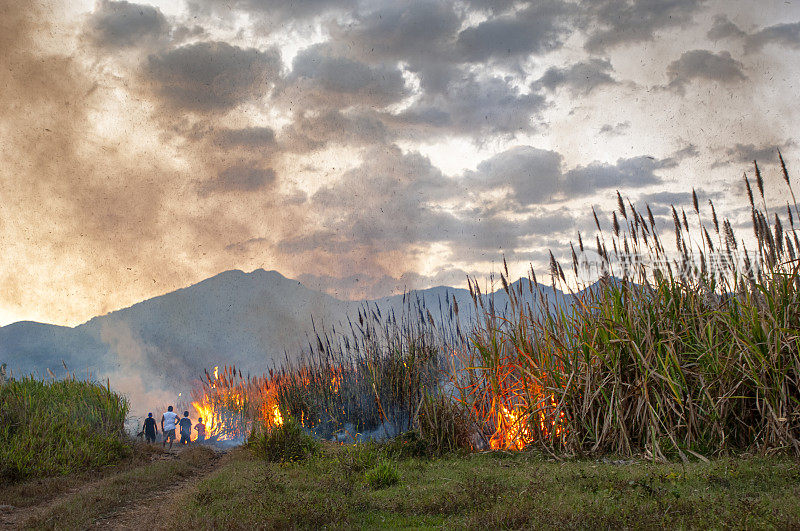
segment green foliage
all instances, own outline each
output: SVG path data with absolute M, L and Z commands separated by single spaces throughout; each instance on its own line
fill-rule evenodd
M 412 430 L 399 435 L 382 443 L 382 447 L 386 455 L 395 459 L 418 458 L 425 458 L 432 457 L 430 444 L 422 438 L 417 430 Z
M 384 446 L 373 441 L 368 441 L 345 446 L 342 451 L 337 454 L 337 460 L 344 470 L 346 474 L 356 473 L 360 473 L 373 468 L 377 465 L 385 454 Z
M 14 482 L 33 476 L 64 474 L 83 469 L 104 466 L 130 454 L 130 444 L 124 437 L 124 421 L 129 408 L 126 399 L 97 383 L 70 379 L 45 381 L 25 377 L 0 384 L 0 482 Z
M 255 430 L 247 442 L 247 447 L 256 455 L 268 461 L 275 462 L 295 462 L 317 454 L 320 450 L 320 443 L 313 437 L 305 432 L 302 426 L 293 419 L 289 418 L 282 425 L 268 428 L 262 427 Z
M 400 482 L 400 474 L 395 464 L 387 460 L 383 460 L 376 466 L 365 473 L 365 481 L 372 489 L 380 489 L 396 485 Z
M 471 436 L 474 430 L 466 409 L 462 404 L 442 394 L 436 396 L 426 395 L 421 402 L 417 417 L 417 421 L 420 438 L 424 445 L 426 456 L 439 456 L 461 450 L 468 450 L 472 448 Z

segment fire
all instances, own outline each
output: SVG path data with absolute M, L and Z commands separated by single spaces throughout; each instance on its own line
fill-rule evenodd
M 206 371 L 206 378 L 201 387 L 195 391 L 192 405 L 198 416 L 203 418 L 206 425 L 207 438 L 212 441 L 223 441 L 246 437 L 252 429 L 254 420 L 269 426 L 281 426 L 284 422 L 284 417 L 279 408 L 277 400 L 277 379 L 264 377 L 258 378 L 245 378 L 233 367 L 223 367 L 222 372 L 216 366 L 211 375 Z
M 509 411 L 505 406 L 501 406 L 501 410 L 497 417 L 497 428 L 490 440 L 490 447 L 493 449 L 507 449 L 522 450 L 531 439 L 527 424 L 528 417 L 518 410 L 513 410 Z
M 283 426 L 283 418 L 277 404 L 274 404 L 272 410 L 272 422 L 274 426 Z
M 531 413 L 525 413 L 521 407 L 515 407 L 510 409 L 504 405 L 500 405 L 494 425 L 496 429 L 488 442 L 491 449 L 521 450 L 537 439 L 543 439 L 555 442 L 566 434 L 565 430 L 566 418 L 565 413 L 559 409 L 554 396 L 550 395 L 547 399 L 540 400 L 537 410 Z M 558 409 L 558 416 L 554 415 Z

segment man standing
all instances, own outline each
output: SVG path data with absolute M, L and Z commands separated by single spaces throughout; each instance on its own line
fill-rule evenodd
M 189 417 L 189 412 L 184 410 L 184 415 L 182 419 L 181 418 L 179 423 L 180 427 L 180 431 L 181 437 L 180 442 L 182 445 L 189 444 L 191 437 L 192 423 Z
M 155 420 L 153 417 L 153 413 L 149 413 L 144 422 L 144 430 L 146 441 L 149 443 L 154 443 L 156 439 L 156 435 L 158 431 L 157 425 Z
M 169 447 L 171 448 L 176 436 L 175 434 L 175 430 L 178 420 L 178 415 L 173 412 L 173 406 L 169 406 L 167 411 L 162 415 L 161 424 L 162 431 L 164 435 L 164 440 L 162 446 L 166 447 L 167 440 L 169 440 Z

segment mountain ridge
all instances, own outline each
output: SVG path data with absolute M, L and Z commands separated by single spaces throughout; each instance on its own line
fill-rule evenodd
M 93 318 L 73 328 L 23 320 L 0 328 L 0 361 L 6 362 L 15 374 L 37 373 L 42 377 L 48 368 L 58 376 L 64 375 L 63 359 L 69 369 L 82 374 L 85 370 L 102 379 L 108 378 L 113 386 L 132 397 L 134 411 L 158 399 L 167 404 L 178 393 L 186 392 L 205 369 L 218 365 L 233 364 L 245 371 L 259 373 L 293 359 L 304 350 L 313 333 L 312 318 L 318 332 L 343 323 L 365 305 L 377 306 L 381 312 L 402 311 L 404 300 L 416 298 L 433 312 L 454 297 L 461 309 L 459 319 L 465 320 L 474 314 L 471 296 L 465 288 L 440 286 L 363 301 L 344 301 L 320 291 L 310 289 L 278 272 L 259 268 L 249 273 L 236 269 L 225 271 L 196 283 Z M 492 294 L 498 308 L 507 303 L 507 296 L 501 288 Z M 445 318 L 445 311 L 435 318 Z

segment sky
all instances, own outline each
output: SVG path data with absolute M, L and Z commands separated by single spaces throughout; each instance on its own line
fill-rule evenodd
M 741 226 L 749 219 L 741 179 L 757 158 L 767 177 L 767 200 L 779 206 L 787 199 L 779 185 L 776 148 L 780 148 L 791 170 L 800 167 L 797 130 L 800 51 L 800 2 L 723 0 L 476 0 L 403 2 L 399 0 L 208 0 L 23 2 L 0 0 L 0 326 L 23 319 L 73 326 L 100 315 L 191 284 L 228 269 L 271 269 L 342 299 L 376 298 L 405 290 L 439 285 L 466 286 L 466 275 L 485 276 L 499 270 L 504 256 L 515 278 L 530 267 L 546 269 L 549 248 L 562 257 L 578 233 L 593 235 L 592 207 L 607 215 L 616 205 L 616 191 L 667 219 L 669 203 L 690 207 L 692 189 Z

